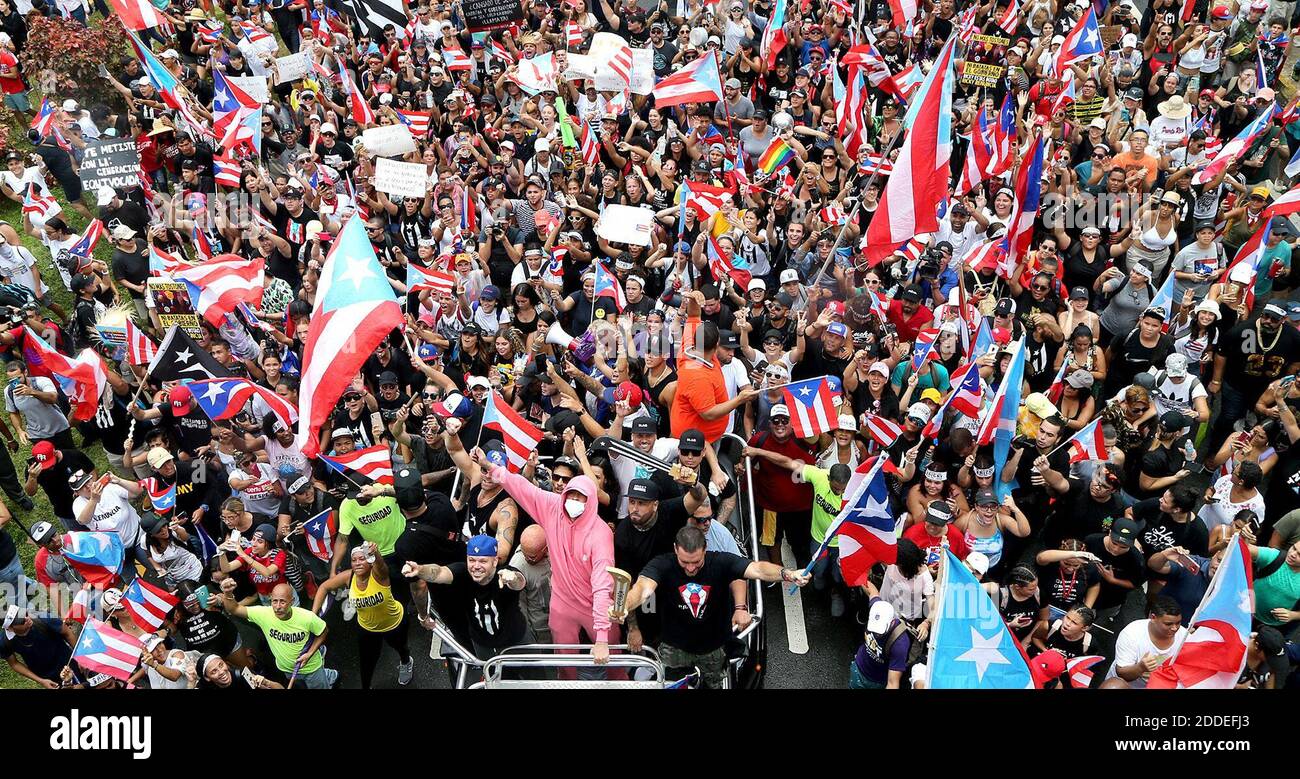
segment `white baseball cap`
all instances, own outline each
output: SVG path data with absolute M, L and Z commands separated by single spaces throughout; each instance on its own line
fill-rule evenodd
M 791 268 L 789 268 L 781 272 L 779 279 L 780 283 L 782 284 L 799 281 L 798 271 Z
M 890 602 L 883 600 L 877 600 L 871 604 L 865 630 L 877 635 L 884 635 L 889 629 L 896 617 L 896 610 Z
M 769 414 L 769 418 L 780 416 L 788 418 L 791 416 L 788 407 L 784 404 L 775 404 L 770 409 Z

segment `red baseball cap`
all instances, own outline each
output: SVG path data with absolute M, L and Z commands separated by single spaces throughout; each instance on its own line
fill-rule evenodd
M 34 457 L 38 462 L 45 463 L 53 460 L 55 456 L 55 446 L 49 441 L 41 441 L 32 446 L 32 453 Z
M 1063 655 L 1057 650 L 1048 650 L 1032 658 L 1030 662 L 1031 671 L 1038 685 L 1041 686 L 1055 679 L 1066 671 L 1066 661 Z
M 643 401 L 644 397 L 643 389 L 631 381 L 624 381 L 617 386 L 606 390 L 602 393 L 604 401 L 611 404 L 619 400 L 626 400 L 632 410 L 638 409 Z
M 182 415 L 187 414 L 191 409 L 193 405 L 193 397 L 191 391 L 185 385 L 180 385 L 170 390 L 169 397 L 173 412 Z

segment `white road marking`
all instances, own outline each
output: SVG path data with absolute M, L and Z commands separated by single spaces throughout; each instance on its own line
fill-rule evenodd
M 802 599 L 802 590 L 780 583 L 778 587 L 782 594 L 787 638 L 789 651 L 794 654 L 804 655 L 809 651 Z M 787 541 L 783 540 L 781 548 L 782 563 L 786 568 L 798 569 L 793 552 Z M 791 589 L 795 590 L 792 594 Z

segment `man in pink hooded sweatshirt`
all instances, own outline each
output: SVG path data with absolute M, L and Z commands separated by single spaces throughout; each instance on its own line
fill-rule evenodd
M 588 476 L 580 475 L 572 479 L 561 494 L 545 491 L 499 465 L 492 465 L 480 449 L 474 449 L 473 458 L 481 467 L 490 468 L 490 475 L 545 532 L 552 570 L 549 624 L 555 642 L 561 644 L 580 644 L 579 629 L 594 639 L 593 654 L 598 665 L 608 663 L 610 642 L 619 643 L 620 627 L 609 619 L 608 610 L 612 602 L 613 579 L 606 569 L 614 564 L 613 531 L 597 515 L 598 502 L 596 485 Z

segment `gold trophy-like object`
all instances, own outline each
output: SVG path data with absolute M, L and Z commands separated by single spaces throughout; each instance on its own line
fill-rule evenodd
M 613 578 L 614 586 L 612 596 L 611 616 L 616 616 L 620 622 L 626 617 L 627 613 L 626 607 L 627 597 L 631 584 L 631 577 L 629 573 L 616 567 L 608 566 L 606 569 Z

